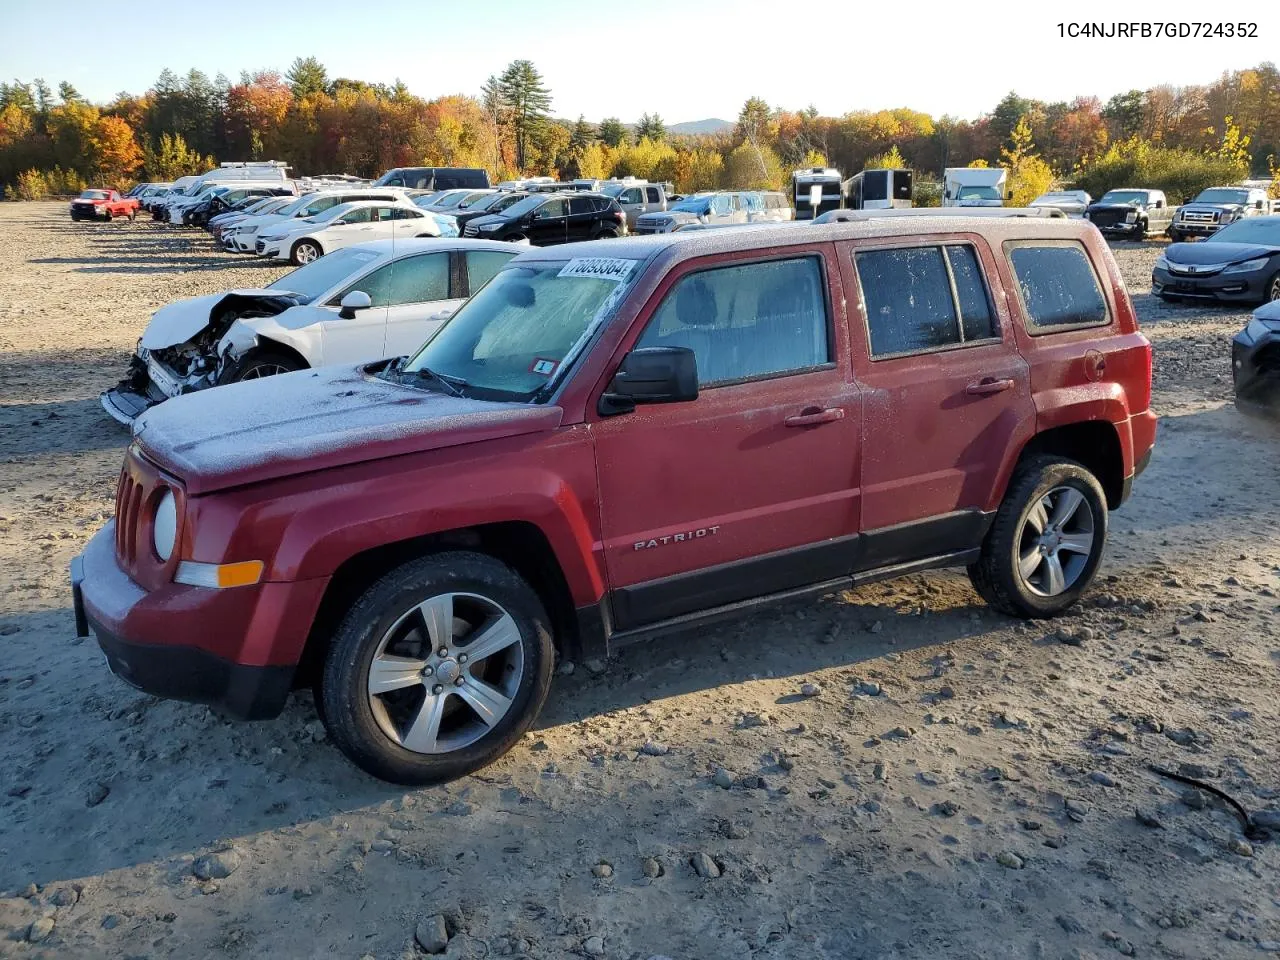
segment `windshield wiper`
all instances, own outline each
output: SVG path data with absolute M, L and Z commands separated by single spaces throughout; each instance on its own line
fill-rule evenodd
M 431 380 L 443 389 L 448 395 L 459 398 L 463 396 L 462 392 L 459 388 L 468 384 L 465 380 L 457 378 L 457 383 L 453 382 L 454 378 L 447 378 L 425 366 L 420 366 L 416 371 L 419 378 Z

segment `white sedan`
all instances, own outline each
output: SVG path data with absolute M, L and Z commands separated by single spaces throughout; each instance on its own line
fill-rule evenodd
M 255 251 L 261 255 L 299 265 L 309 264 L 330 252 L 356 244 L 376 240 L 440 236 L 441 230 L 436 220 L 409 201 L 387 201 L 361 200 L 332 207 L 312 217 L 285 221 L 259 232 Z
M 115 419 L 129 425 L 146 409 L 176 395 L 243 380 L 330 364 L 367 362 L 411 354 L 439 329 L 461 303 L 526 247 L 496 241 L 410 238 L 353 245 L 307 264 L 260 290 L 236 290 L 176 302 L 157 309 L 142 336 L 125 379 L 99 397 L 105 410 Z

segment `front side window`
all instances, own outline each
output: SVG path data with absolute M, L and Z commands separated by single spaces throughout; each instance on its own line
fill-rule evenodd
M 367 223 L 374 219 L 374 208 L 368 207 L 360 207 L 349 210 L 340 216 L 333 218 L 342 220 L 347 224 Z
M 966 244 L 950 246 L 924 246 L 856 251 L 855 258 L 866 313 L 871 355 L 879 358 L 924 352 L 997 336 L 989 297 L 974 248 Z
M 1102 325 L 1109 322 L 1107 305 L 1096 275 L 1082 246 L 1074 241 L 1051 245 L 1019 244 L 1009 249 L 1009 257 L 1019 289 L 1030 334 L 1052 332 L 1055 328 Z
M 701 387 L 811 369 L 830 361 L 829 328 L 820 262 L 815 256 L 708 269 L 682 277 L 664 298 L 635 346 L 640 347 L 675 346 L 693 349 Z
M 566 201 L 562 198 L 556 198 L 547 201 L 535 212 L 534 219 L 544 219 L 561 218 L 567 216 L 566 207 Z
M 643 195 L 640 188 L 629 188 L 623 192 L 620 198 L 620 202 L 624 204 L 637 204 L 643 202 Z

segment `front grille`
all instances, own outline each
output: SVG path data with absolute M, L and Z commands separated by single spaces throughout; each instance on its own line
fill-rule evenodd
M 158 469 L 141 455 L 136 446 L 132 445 L 127 450 L 117 489 L 115 508 L 116 519 L 115 549 L 118 565 L 133 581 L 146 589 L 157 589 L 171 580 L 171 567 L 176 561 L 176 556 L 169 564 L 162 563 L 151 548 L 151 512 L 161 490 L 170 489 L 180 498 L 180 485 L 163 477 Z
M 1210 224 L 1218 222 L 1220 214 L 1218 212 L 1200 211 L 1183 211 L 1181 218 L 1183 221 L 1189 223 Z
M 1113 226 L 1124 223 L 1128 211 L 1099 210 L 1091 213 L 1090 216 L 1091 221 L 1099 228 Z
M 118 486 L 115 509 L 116 521 L 116 549 L 117 557 L 124 569 L 132 571 L 137 559 L 137 530 L 139 523 L 143 493 L 143 485 L 131 476 L 128 462 L 122 470 Z

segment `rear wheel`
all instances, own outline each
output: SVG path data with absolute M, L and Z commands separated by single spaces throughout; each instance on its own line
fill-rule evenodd
M 323 255 L 323 251 L 315 241 L 309 240 L 300 240 L 293 246 L 290 259 L 294 265 L 304 265 L 313 262 Z
M 1090 585 L 1100 563 L 1106 539 L 1108 518 L 1105 496 L 1095 476 L 1077 462 L 1050 456 L 1032 458 L 1017 470 L 983 544 L 979 560 L 967 568 L 972 584 L 988 604 L 1009 615 L 1027 618 L 1051 617 L 1071 607 Z
M 132 223 L 136 219 L 137 213 L 136 209 L 131 209 L 128 214 L 128 218 Z
M 525 242 L 527 241 L 526 236 L 520 233 L 513 233 L 503 238 L 504 242 L 516 243 Z
M 304 369 L 304 365 L 295 358 L 283 352 L 255 349 L 248 352 L 238 361 L 225 371 L 219 379 L 220 384 L 232 383 L 272 376 Z
M 592 239 L 596 240 L 617 238 L 619 235 L 616 230 L 608 229 L 602 229 L 594 235 Z
M 471 773 L 505 754 L 531 726 L 545 702 L 551 679 L 554 654 L 547 616 L 534 590 L 508 566 L 485 554 L 457 551 L 412 560 L 383 577 L 362 595 L 342 622 L 327 653 L 321 682 L 322 718 L 334 742 L 355 764 L 376 777 L 402 784 L 436 784 Z

